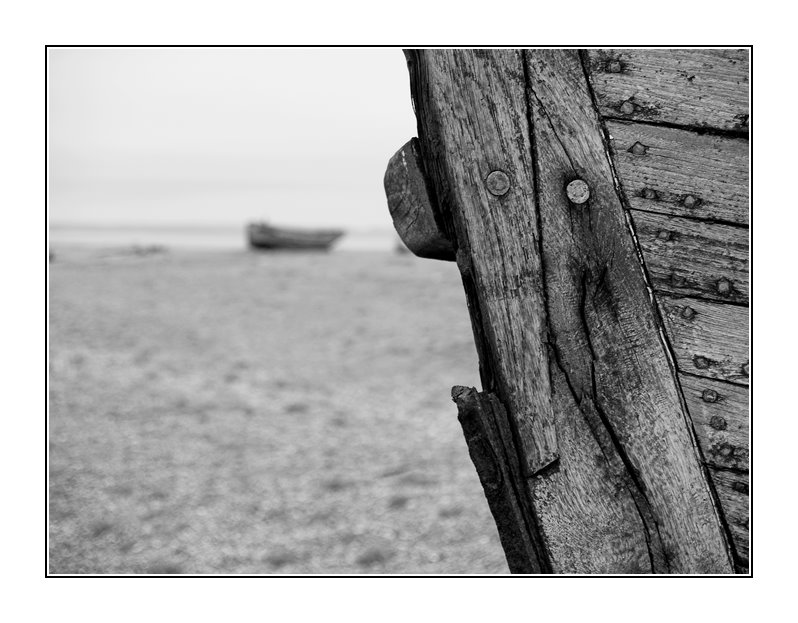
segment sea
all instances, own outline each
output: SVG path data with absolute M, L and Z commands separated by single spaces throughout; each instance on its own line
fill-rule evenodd
M 222 251 L 242 250 L 247 248 L 245 224 L 239 226 L 223 225 L 136 225 L 76 224 L 61 223 L 50 225 L 48 238 L 51 249 L 61 246 L 96 248 L 121 247 L 162 247 L 166 249 Z M 400 242 L 396 232 L 386 229 L 368 229 L 364 230 L 347 230 L 346 234 L 334 244 L 331 251 L 336 252 L 378 251 L 393 252 Z

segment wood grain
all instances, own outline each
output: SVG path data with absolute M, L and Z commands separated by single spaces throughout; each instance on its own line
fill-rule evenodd
M 686 217 L 720 221 L 747 226 L 749 222 L 749 152 L 747 139 L 698 134 L 691 131 L 640 124 L 608 121 L 606 125 L 611 138 L 610 143 L 618 175 L 631 208 Z
M 565 380 L 570 396 L 601 447 L 608 471 L 631 494 L 648 539 L 651 564 L 656 573 L 690 569 L 705 572 L 732 572 L 717 514 L 668 359 L 623 207 L 615 188 L 598 115 L 594 109 L 578 53 L 547 50 L 528 54 L 529 99 L 538 169 L 537 184 L 551 343 L 558 372 Z M 586 182 L 590 200 L 578 206 L 568 200 L 565 188 L 576 178 Z M 544 483 L 535 484 L 536 495 L 544 488 Z
M 661 294 L 657 297 L 662 316 L 665 320 L 668 335 L 680 370 L 691 374 L 748 385 L 750 372 L 749 351 L 749 308 L 700 300 L 674 297 Z
M 610 476 L 600 447 L 576 406 L 560 373 L 555 388 L 551 383 L 544 290 L 538 237 L 533 164 L 531 160 L 530 130 L 526 116 L 525 81 L 522 54 L 518 51 L 473 51 L 415 50 L 407 53 L 423 160 L 435 188 L 441 219 L 455 245 L 479 355 L 483 387 L 499 397 L 510 417 L 511 428 L 516 429 L 527 474 L 536 474 L 535 482 L 546 481 L 537 491 L 537 513 L 547 518 L 548 532 L 542 534 L 538 520 L 535 536 L 553 573 L 651 572 L 645 532 L 628 489 Z M 512 185 L 506 194 L 498 198 L 484 188 L 487 175 L 496 169 L 507 172 Z M 546 440 L 524 423 L 526 414 L 546 414 L 546 435 L 557 443 L 536 449 L 535 438 Z M 544 454 L 559 459 L 540 468 Z M 530 498 L 526 480 L 518 485 Z
M 451 243 L 438 228 L 434 215 L 434 211 L 422 168 L 417 138 L 413 138 L 400 148 L 390 160 L 384 178 L 384 186 L 390 214 L 395 228 L 403 243 L 418 257 L 451 261 L 455 261 L 455 253 Z
M 747 388 L 720 381 L 680 374 L 679 378 L 687 405 L 707 464 L 714 467 L 747 471 L 749 467 L 749 393 Z
M 714 468 L 710 470 L 725 516 L 730 528 L 736 553 L 741 566 L 747 566 L 749 559 L 749 518 L 750 514 L 749 495 L 749 475 L 745 473 L 737 473 Z
M 558 459 L 545 336 L 544 294 L 540 280 L 541 265 L 536 237 L 531 152 L 524 100 L 524 75 L 520 50 L 486 51 L 414 50 L 408 52 L 417 113 L 420 120 L 422 154 L 426 169 L 434 180 L 442 220 L 448 221 L 453 230 L 446 232 L 452 240 L 456 239 L 458 263 L 466 281 L 473 282 L 477 298 L 469 304 L 478 307 L 480 318 L 474 325 L 486 390 L 497 393 L 516 425 L 530 474 L 535 473 Z M 486 184 L 490 175 L 498 170 L 507 175 L 511 186 L 504 195 L 493 194 Z M 490 89 L 490 100 L 484 95 Z
M 745 49 L 606 49 L 587 51 L 590 78 L 601 114 L 605 116 L 652 122 L 668 123 L 701 128 L 714 128 L 726 131 L 747 132 L 749 116 L 749 51 Z
M 632 215 L 636 233 L 653 286 L 657 290 L 681 296 L 691 296 L 723 302 L 728 301 L 745 304 L 749 302 L 749 261 L 748 229 L 632 210 Z

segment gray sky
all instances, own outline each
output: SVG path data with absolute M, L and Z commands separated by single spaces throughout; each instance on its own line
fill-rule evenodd
M 266 218 L 285 224 L 332 224 L 363 228 L 390 226 L 381 180 L 389 157 L 416 132 L 405 59 L 400 49 L 158 48 L 67 49 L 49 50 L 49 122 L 50 222 L 55 223 L 133 223 L 238 224 L 245 219 Z

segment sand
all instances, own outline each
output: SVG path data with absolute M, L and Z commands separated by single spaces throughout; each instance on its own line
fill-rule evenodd
M 476 356 L 459 275 L 454 265 L 385 253 L 255 254 L 244 252 L 171 252 L 140 256 L 124 253 L 57 249 L 50 271 L 50 507 L 50 573 L 324 573 L 507 573 L 497 534 L 465 445 L 450 395 L 451 385 L 479 385 Z

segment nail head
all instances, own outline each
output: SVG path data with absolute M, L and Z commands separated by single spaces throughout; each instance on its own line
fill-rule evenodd
M 749 363 L 747 362 L 741 366 L 741 371 L 743 375 L 748 376 L 749 376 Z
M 648 148 L 644 145 L 638 141 L 633 144 L 629 151 L 635 155 L 646 155 Z
M 681 317 L 688 319 L 692 319 L 696 314 L 695 310 L 692 308 L 688 306 L 686 306 L 682 311 L 681 315 L 683 316 Z
M 655 190 L 649 188 L 645 188 L 643 191 L 643 197 L 646 199 L 653 200 L 657 199 L 657 194 Z
M 682 275 L 672 274 L 671 277 L 671 282 L 674 286 L 679 287 L 683 287 L 686 283 L 686 279 Z
M 687 195 L 683 200 L 683 204 L 685 207 L 692 208 L 698 205 L 699 201 L 697 198 L 691 195 Z
M 705 369 L 709 368 L 710 364 L 709 360 L 702 356 L 694 356 L 693 359 L 694 366 L 699 369 Z
M 664 230 L 662 230 L 657 234 L 657 238 L 664 241 L 669 241 L 672 237 L 672 233 L 668 231 Z
M 728 425 L 726 420 L 723 417 L 715 415 L 717 416 L 712 416 L 709 423 L 712 428 L 716 430 L 726 430 Z
M 718 293 L 724 296 L 730 294 L 732 287 L 730 282 L 727 279 L 723 278 L 717 282 L 717 289 Z
M 620 62 L 616 60 L 611 60 L 613 61 L 608 62 L 606 66 L 607 71 L 611 73 L 617 73 L 621 72 L 622 67 Z
M 566 193 L 570 201 L 575 204 L 580 205 L 585 203 L 589 199 L 590 191 L 587 183 L 580 179 L 576 179 L 569 183 L 566 188 Z
M 709 403 L 716 403 L 719 397 L 718 393 L 714 390 L 710 389 L 705 389 L 702 393 L 702 401 Z
M 509 191 L 510 185 L 510 181 L 508 175 L 504 172 L 500 170 L 494 170 L 486 177 L 486 185 L 490 193 L 496 196 L 503 196 Z
M 619 110 L 624 114 L 629 115 L 635 112 L 635 105 L 631 101 L 627 100 L 628 101 L 623 102 Z

